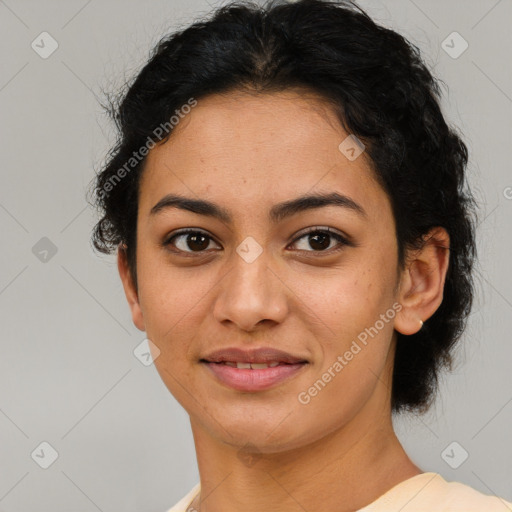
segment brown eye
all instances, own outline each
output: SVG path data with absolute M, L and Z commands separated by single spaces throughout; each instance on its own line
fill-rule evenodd
M 163 245 L 166 246 L 171 246 L 177 249 L 177 252 L 192 253 L 200 253 L 206 251 L 213 240 L 209 235 L 201 231 L 193 230 L 185 230 L 177 233 L 166 239 Z
M 308 252 L 335 252 L 342 249 L 345 245 L 351 245 L 349 241 L 344 237 L 337 233 L 333 232 L 328 228 L 324 229 L 313 228 L 296 239 L 293 243 L 296 244 L 299 240 L 306 239 L 305 247 L 309 246 L 313 251 L 309 250 L 306 248 L 298 249 Z M 338 247 L 334 249 L 331 244 L 334 238 L 338 243 Z M 334 247 L 336 247 L 335 243 Z

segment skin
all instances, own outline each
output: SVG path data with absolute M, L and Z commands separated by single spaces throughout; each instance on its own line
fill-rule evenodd
M 366 152 L 351 162 L 337 147 L 347 136 L 329 106 L 316 96 L 289 90 L 281 93 L 251 95 L 238 92 L 202 98 L 177 127 L 168 141 L 150 150 L 140 186 L 136 248 L 138 287 L 136 292 L 123 249 L 118 251 L 118 267 L 134 323 L 160 349 L 154 364 L 168 389 L 189 414 L 201 479 L 201 496 L 192 503 L 195 510 L 214 512 L 277 510 L 284 512 L 317 510 L 320 496 L 323 510 L 346 512 L 362 508 L 399 483 L 422 472 L 407 456 L 393 430 L 390 405 L 392 368 L 397 332 L 415 334 L 441 304 L 448 259 L 449 237 L 444 229 L 436 229 L 423 249 L 409 255 L 405 270 L 398 269 L 394 218 L 388 197 L 374 178 Z M 217 381 L 198 360 L 212 350 L 234 346 L 274 347 L 308 359 L 309 364 L 293 377 L 271 389 L 251 393 L 236 391 Z M 335 191 L 347 195 L 365 208 L 366 218 L 338 205 L 301 212 L 274 225 L 267 217 L 271 206 L 307 193 Z M 364 330 L 396 303 L 402 308 L 307 405 L 296 398 L 311 387 Z M 150 209 L 168 192 L 213 201 L 232 212 L 233 224 L 172 207 L 150 216 Z M 331 228 L 355 241 L 336 252 L 319 250 L 303 232 L 308 227 Z M 202 253 L 193 250 L 186 235 L 174 240 L 175 246 L 192 257 L 181 256 L 162 244 L 172 232 L 182 228 L 197 228 L 209 234 Z M 235 249 L 250 235 L 264 250 L 251 264 L 241 258 Z M 328 249 L 340 246 L 335 238 L 326 239 Z

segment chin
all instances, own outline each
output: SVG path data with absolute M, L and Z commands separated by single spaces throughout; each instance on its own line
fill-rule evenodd
M 297 429 L 297 421 L 290 421 L 291 417 L 288 413 L 276 414 L 264 419 L 257 421 L 247 415 L 243 418 L 230 416 L 224 417 L 215 416 L 216 421 L 212 422 L 210 418 L 203 418 L 208 425 L 211 433 L 222 442 L 238 450 L 264 454 L 278 453 L 297 448 L 307 443 L 307 433 Z
M 256 456 L 266 454 L 274 454 L 284 452 L 298 448 L 302 445 L 298 439 L 294 439 L 289 436 L 272 437 L 272 439 L 260 432 L 248 432 L 230 436 L 223 436 L 223 440 L 226 444 L 239 451 L 241 457 L 245 453 L 251 453 Z

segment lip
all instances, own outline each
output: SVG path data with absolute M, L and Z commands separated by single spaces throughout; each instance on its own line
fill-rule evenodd
M 238 391 L 255 392 L 265 390 L 273 387 L 292 377 L 305 367 L 309 363 L 283 364 L 278 366 L 261 369 L 241 369 L 232 367 L 221 363 L 202 361 L 202 364 L 207 368 L 224 384 Z
M 238 391 L 257 392 L 271 388 L 294 376 L 310 363 L 307 359 L 276 349 L 268 347 L 245 349 L 233 347 L 214 351 L 199 361 L 222 383 Z M 281 363 L 277 366 L 258 369 L 235 368 L 221 363 L 224 362 L 265 363 L 277 362 Z
M 257 363 L 269 363 L 275 361 L 282 363 L 293 364 L 308 362 L 306 358 L 295 356 L 287 352 L 269 347 L 264 347 L 247 349 L 243 349 L 236 347 L 229 347 L 231 348 L 222 349 L 212 352 L 201 359 L 201 361 L 212 362 L 234 362 Z

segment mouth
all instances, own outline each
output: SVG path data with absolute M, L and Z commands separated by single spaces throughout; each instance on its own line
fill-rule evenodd
M 293 363 L 288 363 L 280 361 L 274 361 L 266 363 L 264 362 L 258 363 L 254 362 L 224 361 L 209 361 L 204 359 L 199 361 L 201 362 L 214 364 L 221 365 L 225 365 L 233 368 L 242 369 L 246 369 L 259 370 L 269 368 L 274 368 L 278 366 L 293 365 Z M 306 361 L 302 361 L 304 362 L 294 363 L 297 364 L 306 363 Z
M 277 386 L 297 375 L 309 364 L 308 360 L 274 349 L 256 349 L 249 351 L 234 348 L 216 352 L 198 361 L 208 370 L 210 375 L 218 382 L 232 389 L 247 392 L 256 392 L 266 390 Z

